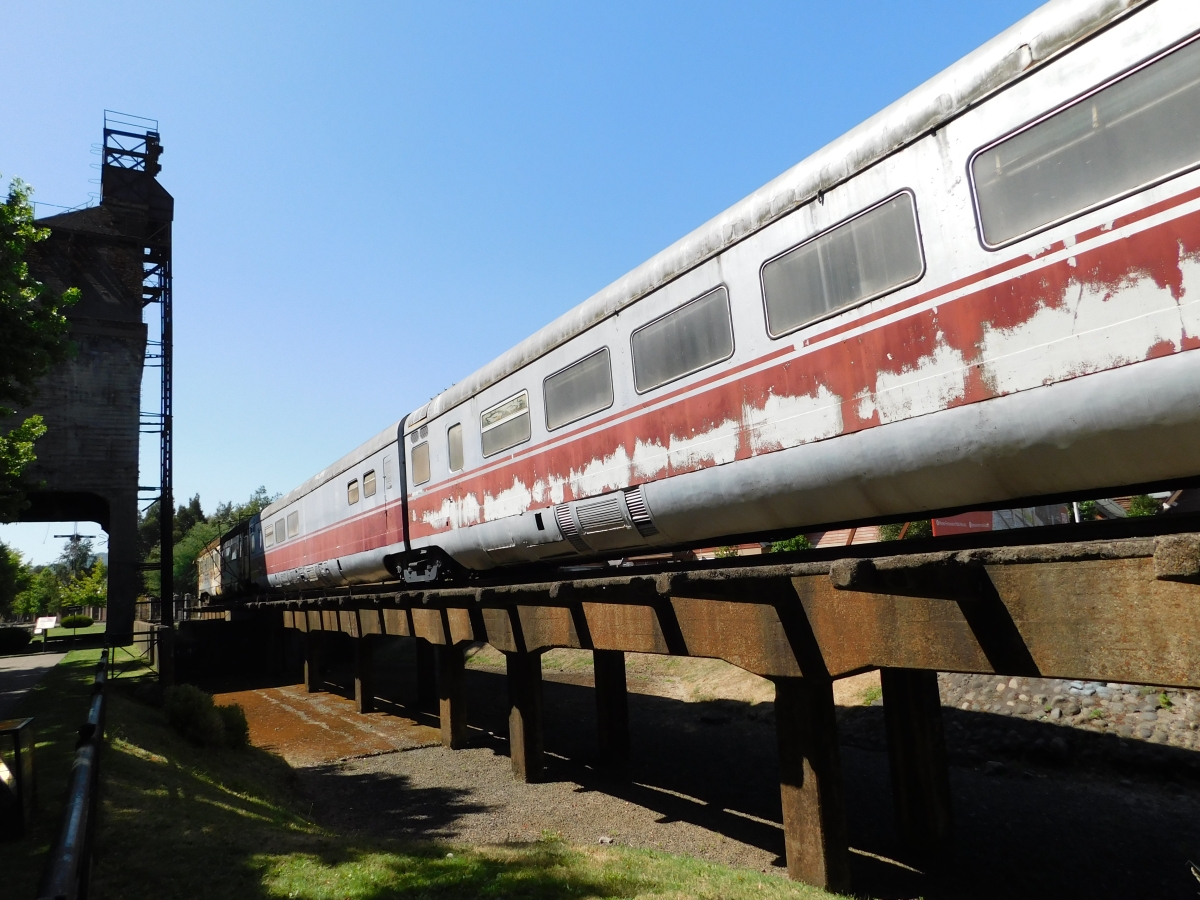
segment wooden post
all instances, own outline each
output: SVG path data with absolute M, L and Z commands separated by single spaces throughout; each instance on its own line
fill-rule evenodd
M 920 852 L 935 854 L 947 850 L 952 837 L 953 823 L 948 768 L 937 676 L 934 671 L 882 668 L 881 675 L 893 797 L 898 832 L 903 841 Z
M 354 638 L 355 657 L 354 691 L 359 713 L 366 713 L 373 712 L 375 708 L 375 684 L 373 659 L 374 639 L 367 637 Z
M 847 892 L 850 885 L 849 853 L 831 680 L 826 677 L 776 678 L 775 710 L 777 729 L 786 860 L 789 877 L 832 891 Z
M 437 704 L 436 664 L 433 646 L 424 638 L 414 638 L 416 655 L 416 670 L 417 708 L 424 710 L 433 710 Z
M 617 650 L 594 650 L 593 655 L 598 737 L 600 764 L 606 767 L 619 770 L 628 763 L 630 742 L 626 672 L 624 652 Z
M 509 723 L 510 753 L 515 777 L 523 782 L 535 782 L 541 779 L 543 772 L 543 745 L 541 659 L 540 653 L 512 652 L 506 654 L 510 708 Z
M 307 631 L 306 637 L 304 678 L 307 693 L 315 693 L 321 690 L 323 682 L 323 651 L 324 633 L 319 631 Z
M 443 746 L 452 749 L 461 749 L 467 745 L 467 726 L 464 684 L 465 666 L 464 646 L 460 645 L 435 646 L 441 739 Z

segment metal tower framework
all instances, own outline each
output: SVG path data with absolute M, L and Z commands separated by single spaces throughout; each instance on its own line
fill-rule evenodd
M 160 551 L 159 571 L 160 575 L 161 622 L 169 627 L 174 622 L 172 554 L 174 517 L 172 440 L 172 356 L 173 334 L 171 251 L 171 221 L 150 217 L 147 221 L 142 247 L 142 307 L 159 304 L 160 334 L 158 341 L 147 341 L 146 366 L 160 368 L 161 381 L 159 413 L 142 412 L 142 433 L 160 434 L 160 479 L 159 483 Z M 163 151 L 157 121 L 105 110 L 102 176 L 112 169 L 143 173 L 153 179 L 161 170 L 159 157 Z M 102 184 L 108 185 L 110 179 L 102 177 Z

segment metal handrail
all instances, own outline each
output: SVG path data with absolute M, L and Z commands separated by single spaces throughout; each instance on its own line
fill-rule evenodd
M 97 808 L 100 751 L 103 743 L 106 700 L 105 696 L 110 650 L 107 645 L 97 669 L 87 720 L 79 729 L 79 739 L 70 778 L 66 805 L 64 809 L 58 838 L 50 854 L 38 889 L 37 900 L 86 900 L 90 881 L 91 860 Z

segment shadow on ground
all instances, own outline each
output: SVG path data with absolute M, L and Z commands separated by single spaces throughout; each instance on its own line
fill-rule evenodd
M 882 707 L 839 709 L 839 725 L 855 894 L 872 897 L 987 898 L 1196 898 L 1197 885 L 1187 868 L 1187 859 L 1200 859 L 1200 754 L 1060 726 L 950 709 L 944 709 L 956 821 L 955 853 L 941 866 L 919 858 L 905 848 L 894 827 Z M 641 694 L 630 694 L 632 760 L 626 777 L 616 778 L 597 769 L 594 698 L 589 675 L 553 676 L 544 686 L 546 778 L 579 784 L 578 791 L 601 791 L 658 812 L 662 821 L 680 819 L 773 855 L 776 867 L 784 864 L 773 709 L 770 704 L 750 705 L 733 701 L 689 703 Z M 404 781 L 374 774 L 347 774 L 332 766 L 304 776 L 317 798 L 337 798 L 337 824 L 366 832 L 414 838 L 454 836 L 454 814 L 437 810 L 434 796 L 407 796 Z M 472 745 L 507 753 L 506 680 L 501 672 L 467 671 L 468 716 Z M 351 692 L 348 668 L 330 669 L 330 689 Z M 382 801 L 390 811 L 378 819 L 369 812 Z M 413 709 L 413 697 L 401 697 L 402 709 Z M 451 802 L 468 809 L 470 798 L 456 797 Z

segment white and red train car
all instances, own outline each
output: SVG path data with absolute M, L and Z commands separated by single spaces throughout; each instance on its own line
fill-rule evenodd
M 1056 0 L 687 236 L 271 505 L 250 530 L 261 584 L 275 588 L 437 578 L 450 561 L 467 570 L 642 553 L 745 536 L 944 510 L 996 507 L 1012 500 L 1178 480 L 1200 475 L 1200 10 L 1195 0 Z

